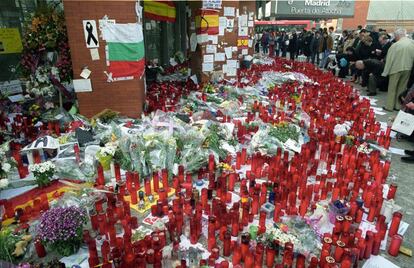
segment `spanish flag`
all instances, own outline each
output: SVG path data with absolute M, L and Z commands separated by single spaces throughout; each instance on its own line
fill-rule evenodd
M 160 21 L 175 22 L 176 18 L 176 10 L 175 5 L 172 0 L 144 0 L 144 15 L 146 18 L 155 20 Z
M 196 30 L 197 34 L 202 34 L 215 35 L 219 33 L 219 15 L 218 11 L 212 10 L 200 10 L 196 16 L 195 18 Z
M 237 45 L 239 49 L 248 48 L 248 44 L 249 38 L 247 37 L 239 37 L 237 41 Z

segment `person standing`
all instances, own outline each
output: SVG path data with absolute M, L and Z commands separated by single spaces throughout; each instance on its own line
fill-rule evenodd
M 389 76 L 389 81 L 387 99 L 385 109 L 391 112 L 393 109 L 400 110 L 400 104 L 398 100 L 398 96 L 407 88 L 407 84 L 409 79 L 414 60 L 414 41 L 408 38 L 407 34 L 405 29 L 397 29 L 394 34 L 394 36 L 396 43 L 392 45 L 388 51 L 388 54 L 386 58 L 386 62 L 382 76 Z
M 348 31 L 347 30 L 343 30 L 341 38 L 338 41 L 337 49 L 337 53 L 341 54 L 345 52 L 345 44 L 349 37 Z
M 323 55 L 320 68 L 325 68 L 327 63 L 328 58 L 333 48 L 333 43 L 334 43 L 331 35 L 330 35 L 326 32 L 324 32 L 323 37 L 322 51 Z
M 312 39 L 310 44 L 311 56 L 311 60 L 312 64 L 315 64 L 315 59 L 317 64 L 319 67 L 320 62 L 319 51 L 319 47 L 321 36 L 319 31 L 318 31 L 313 34 Z
M 343 53 L 346 53 L 348 47 L 352 47 L 353 44 L 355 40 L 354 33 L 349 33 L 347 38 L 344 42 L 343 49 Z
M 280 53 L 280 45 L 279 40 L 280 36 L 280 32 L 276 32 L 274 39 L 275 47 L 275 56 L 278 57 L 279 57 Z
M 290 54 L 290 59 L 293 60 L 295 59 L 295 57 L 297 50 L 297 36 L 296 31 L 293 31 L 291 36 L 289 40 L 288 50 Z
M 269 56 L 273 57 L 275 53 L 274 54 L 275 42 L 275 33 L 273 30 L 271 33 L 270 31 L 269 38 Z
M 265 30 L 263 33 L 262 37 L 261 38 L 261 43 L 263 51 L 264 54 L 268 54 L 269 37 L 269 33 Z
M 287 35 L 285 31 L 282 31 L 282 32 L 279 38 L 278 37 L 279 49 L 280 49 L 282 53 L 282 57 L 286 57 L 287 47 L 288 43 L 288 39 Z
M 313 33 L 311 31 L 307 31 L 309 32 L 306 32 L 303 43 L 303 52 L 304 54 L 307 58 L 307 62 L 310 62 L 311 58 L 311 44 L 313 37 Z

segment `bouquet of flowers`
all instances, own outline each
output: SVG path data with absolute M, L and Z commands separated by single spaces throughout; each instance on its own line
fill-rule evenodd
M 8 186 L 9 182 L 7 178 L 9 173 L 15 165 L 15 163 L 13 159 L 6 156 L 6 154 L 9 149 L 9 143 L 6 143 L 0 146 L 0 189 L 6 188 Z
M 97 158 L 100 163 L 104 169 L 105 170 L 109 170 L 111 162 L 117 150 L 118 145 L 117 144 L 116 142 L 109 142 L 97 152 Z
M 24 49 L 22 54 L 21 65 L 26 76 L 33 74 L 33 73 L 41 63 L 39 65 L 39 59 L 47 52 L 56 52 L 57 56 L 54 61 L 54 66 L 58 67 L 61 72 L 54 77 L 61 81 L 70 81 L 72 74 L 72 69 L 66 29 L 64 15 L 63 11 L 55 7 L 41 7 L 25 22 L 25 33 L 23 37 L 23 45 Z
M 33 95 L 36 97 L 53 97 L 55 93 L 54 87 L 50 79 L 50 76 L 54 76 L 55 78 L 59 80 L 59 72 L 58 68 L 54 67 L 45 66 L 41 66 L 36 69 L 35 73 L 30 75 L 29 80 L 26 84 L 26 89 L 28 93 Z
M 41 241 L 59 254 L 64 256 L 68 256 L 77 252 L 82 241 L 82 237 L 83 225 L 86 221 L 86 213 L 83 209 L 73 206 L 68 207 L 56 207 L 50 209 L 41 215 L 39 223 L 37 227 L 37 233 Z
M 46 162 L 35 164 L 29 166 L 29 170 L 33 173 L 36 179 L 36 181 L 39 187 L 43 187 L 49 184 L 50 183 L 50 179 L 54 174 L 56 167 L 51 161 L 46 161 Z

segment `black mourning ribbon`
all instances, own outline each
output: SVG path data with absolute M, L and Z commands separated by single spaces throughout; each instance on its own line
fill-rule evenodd
M 89 22 L 87 22 L 85 28 L 88 33 L 87 39 L 87 43 L 89 46 L 92 39 L 97 46 L 98 42 L 94 35 L 93 34 L 93 27 L 91 23 Z

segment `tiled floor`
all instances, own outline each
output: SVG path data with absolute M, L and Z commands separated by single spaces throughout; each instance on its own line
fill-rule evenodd
M 391 169 L 389 177 L 395 176 L 398 187 L 396 198 L 396 203 L 402 207 L 403 215 L 403 220 L 411 225 L 410 226 L 404 236 L 403 246 L 414 250 L 414 174 L 414 164 L 405 163 L 400 160 L 401 156 L 397 155 L 392 155 Z M 414 257 L 410 257 L 400 254 L 396 257 L 389 256 L 386 251 L 382 251 L 381 255 L 402 268 L 414 268 Z M 390 147 L 397 147 L 395 148 L 414 150 L 414 143 L 403 140 L 393 140 Z M 382 107 L 384 106 L 387 94 L 386 92 L 378 92 L 377 96 L 371 97 L 377 99 L 377 107 Z M 387 120 L 397 115 L 397 112 L 389 112 L 385 115 L 376 115 L 378 121 L 388 122 Z M 366 95 L 366 91 L 361 90 L 361 95 Z M 361 89 L 359 85 L 354 86 Z

